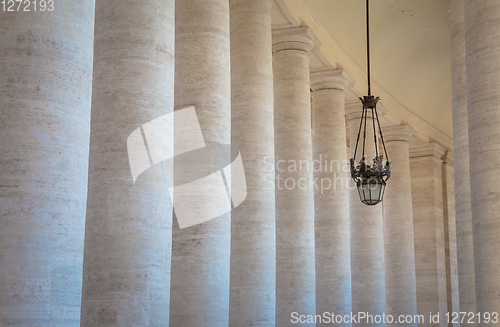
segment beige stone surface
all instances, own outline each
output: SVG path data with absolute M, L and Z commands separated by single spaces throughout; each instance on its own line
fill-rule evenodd
M 453 134 L 454 170 L 455 197 L 457 240 L 458 274 L 460 309 L 465 312 L 476 312 L 474 260 L 472 232 L 470 185 L 468 132 L 467 105 L 466 70 L 465 32 L 464 21 L 464 0 L 450 0 L 450 9 L 451 38 L 452 90 Z M 475 324 L 462 323 L 462 326 L 475 326 Z
M 230 36 L 229 13 L 229 0 L 183 0 L 176 1 L 175 96 L 175 109 L 179 110 L 191 106 L 195 108 L 206 145 L 230 144 L 231 138 Z M 170 326 L 205 326 L 210 327 L 227 326 L 229 317 L 229 292 L 231 227 L 230 212 L 217 218 L 180 230 L 174 217 L 173 229 L 170 322 Z M 218 158 L 224 160 L 228 158 Z
M 344 89 L 353 84 L 350 77 L 344 70 L 331 70 L 311 73 L 311 78 L 313 122 L 313 159 L 315 163 L 314 177 L 317 181 L 318 188 L 314 188 L 316 272 L 316 313 L 321 315 L 325 312 L 333 312 L 338 315 L 350 315 L 352 310 L 351 301 L 351 284 L 349 214 L 348 164 L 346 160 L 345 99 Z M 344 323 L 337 326 L 351 326 L 351 323 Z M 332 324 L 317 324 L 317 326 L 324 326 Z
M 384 246 L 384 237 L 382 203 L 375 206 L 367 206 L 361 202 L 355 184 L 351 179 L 349 196 L 350 210 L 351 268 L 352 290 L 352 312 L 368 312 L 372 315 L 381 315 L 386 312 Z M 361 102 L 346 104 L 346 112 L 349 123 L 351 156 L 354 156 L 354 151 L 361 118 L 362 108 Z M 373 128 L 371 122 L 371 112 L 367 121 L 365 158 L 370 165 L 375 155 L 375 147 L 373 139 Z M 363 132 L 362 130 L 355 161 L 357 165 L 362 157 L 362 146 Z M 366 320 L 362 323 L 352 323 L 353 326 L 375 326 L 382 327 L 387 325 L 383 323 L 366 324 Z M 387 188 L 392 187 L 388 184 Z
M 237 327 L 252 326 L 275 326 L 276 274 L 275 206 L 274 175 L 273 79 L 272 60 L 271 9 L 273 4 L 271 0 L 230 0 L 231 41 L 231 73 L 232 81 L 231 142 L 240 149 L 244 164 L 247 187 L 247 199 L 232 211 L 231 224 L 231 272 L 229 325 Z
M 393 126 L 384 128 L 383 133 L 389 158 L 392 164 L 392 172 L 385 192 L 383 204 L 384 216 L 384 233 L 386 297 L 386 306 L 387 314 L 396 317 L 400 315 L 417 315 L 417 309 L 414 242 L 412 200 L 409 155 L 409 140 L 415 132 L 410 126 Z M 402 324 L 398 323 L 386 324 L 390 326 L 417 326 L 416 322 Z
M 417 295 L 417 313 L 426 317 L 425 323 L 417 325 L 424 327 L 448 326 L 445 315 L 448 309 L 447 302 L 447 287 L 443 205 L 442 157 L 446 150 L 436 143 L 427 143 L 410 146 L 410 165 L 412 196 L 413 216 L 415 247 L 415 260 Z M 440 313 L 440 323 L 436 324 L 430 323 L 428 317 L 430 312 L 434 315 Z
M 500 58 L 498 54 L 500 50 L 500 2 L 494 0 L 474 1 L 467 0 L 464 7 L 465 17 L 465 34 L 467 61 L 467 91 L 469 152 L 472 219 L 476 290 L 477 312 L 490 312 L 499 311 L 500 305 L 500 240 L 498 236 L 500 231 L 498 204 L 500 193 L 498 186 L 500 182 L 500 173 L 498 169 L 500 157 L 500 112 L 497 107 L 500 100 L 499 86 L 500 82 Z M 484 320 L 477 326 L 486 326 Z M 500 326 L 499 322 L 488 326 Z
M 174 73 L 174 0 L 162 1 L 123 2 L 116 0 L 103 0 L 96 3 L 95 45 L 89 175 L 89 194 L 87 208 L 81 326 L 168 326 L 171 240 L 171 219 L 172 206 L 167 190 L 167 183 L 172 181 L 172 167 L 165 167 L 163 178 L 147 180 L 141 187 L 134 183 L 129 158 L 136 158 L 137 153 L 128 148 L 128 136 L 140 127 L 148 134 L 144 124 L 173 112 Z M 171 125 L 146 138 L 151 147 L 151 141 L 160 139 L 165 148 L 173 149 L 173 126 Z
M 314 237 L 314 192 L 311 186 L 312 176 L 312 153 L 309 64 L 310 56 L 309 52 L 314 46 L 313 36 L 307 27 L 273 31 L 274 108 L 275 128 L 276 192 L 276 303 L 276 326 L 282 327 L 289 326 L 292 312 L 307 315 L 315 315 L 315 260 Z
M 0 326 L 79 326 L 80 314 L 85 211 L 87 188 L 92 70 L 94 2 L 89 0 L 75 1 L 55 1 L 54 11 L 36 12 L 0 11 L 0 240 Z

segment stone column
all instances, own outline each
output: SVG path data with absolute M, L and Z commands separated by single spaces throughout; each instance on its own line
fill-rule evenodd
M 464 5 L 467 64 L 467 103 L 468 111 L 470 174 L 470 182 L 472 205 L 473 239 L 477 308 L 477 312 L 497 312 L 500 307 L 500 282 L 499 278 L 500 256 L 500 226 L 498 222 L 498 200 L 500 196 L 500 174 L 498 167 L 500 159 L 500 115 L 498 104 L 500 100 L 500 92 L 498 86 L 500 82 L 500 58 L 497 54 L 500 50 L 500 2 L 495 0 L 475 1 L 467 0 Z M 483 320 L 477 326 L 487 326 Z
M 442 158 L 443 204 L 443 211 L 445 238 L 446 271 L 448 312 L 466 312 L 460 310 L 459 301 L 458 278 L 457 263 L 457 238 L 455 214 L 455 192 L 453 176 L 454 176 L 453 161 L 453 155 L 451 151 L 447 150 L 445 154 Z M 467 325 L 471 317 L 470 323 L 474 320 L 471 313 L 467 312 L 467 317 L 462 321 Z M 455 321 L 452 326 L 459 326 L 464 325 Z
M 387 314 L 396 317 L 400 315 L 417 315 L 417 308 L 415 266 L 414 239 L 411 184 L 409 154 L 409 140 L 415 132 L 410 126 L 391 126 L 383 129 L 383 133 L 389 158 L 392 163 L 392 172 L 385 192 L 383 204 L 384 214 L 384 227 L 386 299 Z M 387 326 L 417 326 L 416 322 L 402 324 L 394 322 Z
M 348 86 L 352 86 L 352 78 L 342 69 L 311 73 L 311 78 L 313 121 L 313 149 L 314 177 L 317 181 L 319 188 L 315 188 L 315 233 L 316 255 L 316 312 L 321 315 L 325 312 L 333 312 L 338 315 L 350 315 L 352 311 L 351 300 L 351 278 L 350 255 L 349 214 L 348 166 L 346 159 L 345 98 L 344 89 Z M 348 324 L 337 324 L 341 326 L 352 326 Z
M 0 321 L 2 325 L 45 326 L 52 325 L 79 326 L 80 315 L 83 248 L 88 169 L 93 43 L 94 1 L 89 0 L 75 1 L 47 1 L 47 11 L 23 12 L 24 8 L 34 11 L 33 5 L 22 6 L 19 12 L 0 11 L 0 222 Z
M 180 110 L 194 105 L 206 146 L 213 146 L 231 143 L 231 104 L 229 0 L 182 0 L 176 2 L 176 48 L 175 85 L 175 109 Z M 191 227 L 180 229 L 175 218 L 173 226 L 172 271 L 170 319 L 171 326 L 205 326 L 210 327 L 227 326 L 229 319 L 229 284 L 230 270 L 231 214 L 228 212 L 216 218 Z
M 470 186 L 468 132 L 466 132 L 468 127 L 467 110 L 466 64 L 464 13 L 464 0 L 450 0 L 451 37 L 452 91 L 453 131 L 453 149 L 455 161 L 454 165 L 455 173 L 454 177 L 455 191 L 455 211 L 456 215 L 458 272 L 460 308 L 463 312 L 476 312 L 474 261 L 472 233 Z M 476 326 L 465 322 L 461 326 Z
M 315 315 L 315 271 L 314 226 L 314 192 L 311 186 L 312 178 L 312 148 L 310 99 L 309 52 L 315 45 L 315 39 L 307 26 L 273 31 L 274 108 L 275 128 L 276 191 L 276 253 L 277 257 L 276 304 L 276 326 L 290 326 L 292 312 Z
M 237 327 L 252 326 L 275 326 L 276 280 L 275 204 L 274 177 L 274 146 L 273 101 L 272 44 L 271 21 L 271 9 L 273 4 L 271 0 L 230 0 L 232 101 L 231 142 L 240 149 L 246 175 L 247 199 L 232 211 L 231 224 L 231 269 L 229 325 Z
M 436 143 L 429 143 L 410 146 L 410 163 L 415 249 L 415 260 L 417 295 L 417 311 L 419 315 L 424 315 L 426 323 L 418 326 L 448 326 L 445 314 L 447 310 L 447 291 L 445 245 L 444 230 L 442 178 L 441 164 L 445 149 Z M 440 314 L 439 324 L 429 324 L 429 312 L 433 315 Z
M 384 249 L 384 235 L 382 205 L 368 206 L 361 202 L 355 184 L 351 180 L 349 196 L 350 202 L 351 268 L 352 290 L 352 312 L 367 312 L 374 316 L 378 315 L 382 316 L 386 311 L 385 284 Z M 362 104 L 357 102 L 346 105 L 346 111 L 349 122 L 351 155 L 353 157 L 362 113 Z M 367 122 L 365 158 L 370 165 L 375 155 L 375 149 L 373 137 L 373 128 L 371 122 L 371 113 L 369 113 Z M 352 324 L 355 326 L 386 326 L 384 322 L 372 323 L 365 321 Z M 362 144 L 363 132 L 362 130 L 356 156 L 356 164 L 362 157 Z
M 89 195 L 87 207 L 82 308 L 82 326 L 131 326 L 168 325 L 171 240 L 171 218 L 172 206 L 167 190 L 168 185 L 172 180 L 172 165 L 163 167 L 163 175 L 147 178 L 148 168 L 161 165 L 163 154 L 172 155 L 173 147 L 173 122 L 165 117 L 171 117 L 173 109 L 174 71 L 174 0 L 164 1 L 160 4 L 153 0 L 130 2 L 115 0 L 98 0 L 96 4 L 95 41 L 89 179 Z

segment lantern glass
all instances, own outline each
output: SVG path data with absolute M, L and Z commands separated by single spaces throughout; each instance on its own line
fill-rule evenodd
M 376 205 L 382 201 L 386 183 L 385 183 L 383 179 L 376 177 L 371 177 L 362 180 L 358 183 L 357 187 L 361 202 L 367 205 Z

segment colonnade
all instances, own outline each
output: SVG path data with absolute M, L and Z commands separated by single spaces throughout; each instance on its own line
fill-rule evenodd
M 386 310 L 386 301 L 384 248 L 384 226 L 382 206 L 367 206 L 360 202 L 358 191 L 352 181 L 349 193 L 351 251 L 352 308 L 353 312 L 369 312 L 381 316 Z M 362 104 L 357 102 L 346 105 L 346 114 L 349 121 L 351 157 L 356 146 L 358 131 L 362 117 Z M 366 150 L 362 152 L 361 147 L 355 157 L 358 162 L 364 155 L 369 163 L 375 156 L 375 144 L 371 141 L 374 132 L 372 124 L 366 124 Z M 384 322 L 380 321 L 377 323 L 373 322 L 373 326 L 385 326 Z M 367 323 L 359 323 L 352 326 L 365 326 Z M 367 111 L 368 119 L 371 119 L 371 113 Z
M 298 169 L 277 169 L 276 176 L 278 181 L 302 183 L 302 187 L 286 185 L 276 187 L 276 325 L 285 325 L 290 323 L 290 312 L 315 312 L 315 255 L 314 232 L 314 190 L 310 187 L 313 175 L 310 168 L 312 164 L 312 148 L 310 102 L 309 52 L 316 45 L 307 26 L 293 29 L 280 30 L 273 32 L 274 111 L 275 137 L 275 159 L 278 166 L 283 163 L 300 165 Z
M 267 181 L 274 181 L 274 141 L 272 51 L 271 10 L 273 4 L 271 0 L 230 0 L 231 43 L 231 142 L 237 146 L 241 152 L 245 169 L 247 196 L 246 200 L 231 212 L 231 269 L 229 326 L 248 326 L 258 320 L 262 326 L 274 324 L 276 303 L 276 255 L 275 190 Z M 247 253 L 252 253 L 250 261 Z M 269 164 L 263 167 L 265 161 Z
M 500 180 L 498 165 L 500 161 L 500 142 L 495 141 L 500 138 L 500 112 L 498 108 L 500 76 L 500 59 L 497 54 L 500 49 L 500 2 L 492 0 L 479 1 L 464 1 L 465 25 L 466 78 L 469 166 L 472 227 L 476 303 L 477 313 L 496 312 L 500 306 L 500 282 L 498 278 L 500 266 L 500 240 L 497 236 L 500 229 L 496 207 L 500 194 L 496 186 Z M 477 326 L 483 326 L 487 324 L 483 319 Z M 466 161 L 466 157 L 460 159 Z M 495 324 L 500 325 L 500 321 Z
M 436 143 L 411 143 L 416 131 L 407 125 L 384 126 L 385 139 L 393 170 L 382 205 L 371 207 L 361 204 L 346 170 L 346 118 L 350 127 L 350 149 L 354 148 L 361 115 L 361 103 L 345 103 L 345 90 L 356 82 L 342 68 L 310 72 L 310 53 L 322 45 L 308 27 L 271 30 L 271 0 L 175 0 L 131 2 L 100 0 L 92 1 L 77 4 L 64 0 L 58 13 L 34 16 L 0 13 L 1 128 L 0 213 L 0 322 L 4 325 L 159 326 L 312 326 L 309 319 L 293 320 L 300 315 L 316 317 L 328 311 L 343 316 L 364 312 L 376 315 L 423 315 L 426 321 L 419 326 L 447 326 L 446 311 L 496 312 L 500 306 L 500 246 L 496 208 L 499 181 L 500 139 L 499 89 L 500 3 L 451 0 L 453 84 L 454 152 Z M 174 139 L 174 114 L 193 106 L 204 147 L 232 144 L 239 148 L 245 171 L 247 193 L 245 202 L 209 221 L 181 229 L 176 216 L 174 187 L 191 174 L 174 172 L 173 161 L 161 161 L 183 149 Z M 415 322 L 342 321 L 342 326 L 417 326 Z M 210 169 L 230 160 L 230 153 L 209 156 Z M 228 194 L 237 186 L 228 170 L 221 177 Z M 429 312 L 442 316 L 438 324 L 428 322 Z M 366 158 L 372 158 L 376 149 L 367 141 Z M 330 181 L 330 188 L 318 187 L 317 181 Z M 218 198 L 206 196 L 207 207 Z M 152 174 L 134 174 L 137 167 Z M 321 319 L 317 326 L 332 324 Z
M 78 326 L 80 319 L 83 257 L 89 159 L 90 120 L 92 89 L 94 22 L 94 0 L 66 1 L 56 16 L 48 12 L 29 16 L 22 12 L 0 12 L 0 153 L 0 324 L 5 325 L 46 325 L 54 323 Z
M 383 204 L 384 214 L 384 236 L 385 260 L 386 306 L 387 314 L 395 315 L 404 314 L 413 316 L 417 314 L 417 290 L 415 264 L 415 241 L 414 236 L 412 194 L 411 189 L 412 181 L 410 173 L 410 146 L 409 141 L 416 131 L 407 126 L 394 126 L 385 128 L 383 132 L 388 154 L 392 164 L 392 169 L 390 181 L 390 187 L 387 188 Z M 406 326 L 416 326 L 415 322 Z
M 437 143 L 430 143 L 411 147 L 410 155 L 412 202 L 413 207 L 419 209 L 414 211 L 413 221 L 415 234 L 415 267 L 417 290 L 417 299 L 422 299 L 417 304 L 417 312 L 421 314 L 434 313 L 440 315 L 440 326 L 447 326 L 446 316 L 447 306 L 445 234 L 442 173 L 441 164 L 445 149 Z
M 453 143 L 453 151 L 455 159 L 455 173 L 454 177 L 455 185 L 455 192 L 457 237 L 458 269 L 460 307 L 465 312 L 476 312 L 476 303 L 472 224 L 469 164 L 469 152 L 468 133 L 464 132 L 468 130 L 467 103 L 466 69 L 465 32 L 464 0 L 450 0 L 451 51 L 452 79 Z M 475 326 L 468 324 L 463 324 L 463 326 Z
M 160 129 L 153 128 L 147 123 L 172 112 L 174 101 L 174 3 L 167 3 L 159 9 L 154 1 L 125 5 L 117 0 L 97 2 L 96 9 L 94 49 L 94 70 L 92 88 L 92 105 L 90 139 L 89 174 L 83 269 L 83 281 L 81 326 L 97 326 L 105 324 L 126 325 L 160 324 L 168 319 L 170 288 L 170 273 L 172 229 L 171 216 L 172 206 L 164 183 L 173 179 L 171 166 L 164 170 L 164 179 L 151 179 L 141 187 L 132 180 L 129 162 L 140 158 L 140 147 L 145 146 L 141 139 L 131 152 L 130 134 L 138 128 L 142 128 L 149 145 L 148 151 L 155 157 L 154 139 L 162 139 L 167 152 L 173 145 L 173 122 Z
M 352 312 L 351 291 L 351 271 L 349 205 L 349 191 L 346 186 L 347 176 L 345 159 L 346 155 L 345 102 L 345 89 L 352 85 L 353 79 L 343 70 L 329 70 L 331 71 L 315 72 L 311 73 L 313 132 L 313 157 L 318 167 L 314 167 L 314 177 L 320 181 L 329 181 L 323 183 L 325 187 L 316 188 L 314 200 L 316 279 L 316 312 L 327 312 L 332 311 L 343 316 L 348 315 Z M 347 322 L 343 326 L 350 326 Z

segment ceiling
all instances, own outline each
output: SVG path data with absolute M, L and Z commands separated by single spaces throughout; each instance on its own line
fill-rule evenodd
M 372 80 L 408 110 L 448 137 L 452 138 L 451 93 L 450 34 L 449 21 L 449 0 L 376 0 L 370 2 L 371 34 Z M 352 61 L 364 71 L 366 66 L 365 5 L 365 0 L 303 0 L 303 2 L 331 37 Z M 359 80 L 356 88 L 366 90 L 366 86 L 361 85 Z

